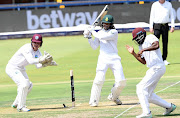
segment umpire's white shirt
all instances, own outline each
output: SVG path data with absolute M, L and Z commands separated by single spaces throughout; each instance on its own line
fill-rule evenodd
M 8 66 L 11 66 L 11 68 L 13 68 L 21 70 L 25 70 L 25 66 L 26 66 L 30 64 L 36 64 L 37 69 L 38 68 L 42 66 L 41 65 L 39 62 L 39 58 L 41 55 L 41 53 L 39 49 L 36 51 L 34 51 L 31 45 L 31 43 L 30 43 L 23 45 L 13 56 L 10 60 L 9 59 Z
M 118 37 L 118 31 L 116 29 L 112 29 L 106 30 L 103 29 L 99 31 L 98 32 L 94 31 L 92 33 L 95 38 L 94 41 L 91 39 L 88 40 L 92 48 L 95 49 L 100 45 L 100 55 L 101 55 L 107 58 L 117 58 L 121 59 L 120 58 L 118 55 L 117 43 Z
M 147 67 L 151 68 L 152 66 L 162 64 L 164 65 L 163 58 L 162 60 L 162 55 L 159 47 L 158 49 L 150 51 L 145 51 L 142 53 L 142 57 L 144 57 L 146 61 Z M 154 35 L 152 34 L 148 35 L 147 35 L 143 44 L 139 46 L 139 50 L 142 50 L 143 49 L 151 46 L 153 42 L 158 41 L 160 40 Z
M 153 28 L 153 23 L 167 23 L 171 22 L 171 27 L 174 27 L 174 17 L 173 13 L 172 4 L 170 2 L 166 1 L 162 4 L 158 2 L 160 1 L 157 1 L 153 3 L 151 8 L 150 19 L 150 28 Z

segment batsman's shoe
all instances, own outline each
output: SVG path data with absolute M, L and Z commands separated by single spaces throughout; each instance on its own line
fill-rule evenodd
M 151 112 L 148 114 L 142 114 L 138 116 L 135 117 L 137 118 L 152 118 L 152 116 Z
M 166 116 L 168 115 L 176 109 L 176 105 L 175 105 L 171 103 L 171 107 L 170 108 L 166 108 L 165 112 L 162 114 Z
M 112 93 L 110 93 L 107 99 L 114 102 L 118 105 L 121 105 L 122 103 L 118 98 L 115 100 L 112 99 Z
M 96 103 L 90 103 L 90 106 L 93 107 L 97 107 L 99 105 Z
M 13 105 L 12 103 L 11 107 L 13 108 L 17 108 L 17 105 Z
M 117 98 L 117 99 L 113 101 L 118 105 L 122 105 L 122 102 Z
M 29 112 L 31 110 L 25 107 L 20 108 L 22 109 L 16 109 L 20 112 Z

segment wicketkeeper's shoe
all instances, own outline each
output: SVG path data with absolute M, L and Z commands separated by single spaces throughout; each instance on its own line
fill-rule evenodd
M 17 105 L 13 105 L 12 103 L 11 107 L 13 108 L 17 108 Z
M 152 118 L 152 116 L 151 112 L 148 114 L 142 114 L 138 116 L 135 117 L 137 118 Z
M 20 112 L 29 112 L 31 110 L 25 107 L 20 108 L 22 109 L 16 109 Z
M 118 98 L 115 100 L 112 99 L 112 93 L 110 93 L 107 99 L 114 102 L 118 105 L 121 105 L 122 103 Z
M 171 103 L 171 107 L 170 108 L 166 108 L 165 112 L 162 114 L 166 116 L 168 115 L 176 109 L 176 105 L 175 105 Z

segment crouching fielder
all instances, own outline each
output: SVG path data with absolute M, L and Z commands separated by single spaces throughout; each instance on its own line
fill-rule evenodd
M 146 74 L 139 84 L 136 85 L 136 92 L 139 99 L 139 101 L 141 105 L 143 113 L 135 118 L 152 118 L 152 116 L 151 112 L 149 108 L 149 103 L 152 103 L 162 107 L 165 108 L 165 111 L 163 115 L 168 115 L 173 111 L 177 108 L 176 107 L 175 105 L 164 100 L 158 96 L 154 93 L 154 89 L 156 88 L 157 84 L 160 79 L 164 74 L 166 70 L 166 68 L 162 59 L 161 52 L 159 46 L 159 41 L 157 37 L 151 34 L 146 36 L 146 31 L 142 28 L 137 28 L 132 32 L 133 38 L 133 39 L 139 46 L 139 50 L 140 50 L 137 54 L 134 52 L 134 48 L 128 45 L 126 45 L 127 50 L 140 62 L 143 64 L 147 64 L 147 68 L 148 66 L 149 70 L 147 70 Z
M 31 40 L 31 43 L 26 44 L 21 47 L 13 56 L 9 61 L 6 67 L 6 72 L 9 76 L 17 85 L 17 95 L 15 100 L 12 105 L 13 108 L 17 108 L 18 112 L 19 111 L 27 112 L 31 110 L 27 108 L 26 107 L 26 98 L 28 94 L 31 90 L 33 85 L 32 84 L 29 79 L 24 67 L 30 64 L 35 64 L 37 68 L 39 68 L 49 66 L 53 66 L 57 65 L 55 61 L 53 61 L 53 59 L 51 55 L 45 52 L 43 57 L 39 49 L 42 45 L 43 42 L 42 37 L 42 36 L 38 34 L 34 34 Z
M 90 101 L 89 102 L 90 106 L 97 107 L 100 99 L 101 90 L 105 79 L 105 74 L 108 68 L 110 68 L 111 69 L 113 73 L 115 78 L 115 82 L 112 89 L 111 88 L 111 93 L 109 94 L 108 99 L 114 102 L 119 105 L 123 103 L 118 99 L 122 90 L 126 85 L 126 80 L 124 76 L 123 69 L 121 63 L 121 59 L 118 54 L 117 43 L 118 37 L 118 33 L 113 24 L 113 17 L 110 15 L 106 15 L 102 20 L 102 28 L 99 32 L 93 31 L 90 29 L 86 29 L 84 32 L 84 37 L 87 38 L 90 45 L 94 50 L 100 45 L 100 54 L 99 54 L 97 66 L 96 71 L 96 75 L 92 86 L 91 93 Z M 91 34 L 92 33 L 95 38 L 94 40 L 92 39 Z

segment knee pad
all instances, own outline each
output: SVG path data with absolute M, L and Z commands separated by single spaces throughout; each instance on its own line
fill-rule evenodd
M 24 89 L 29 89 L 29 88 L 31 85 L 29 80 L 25 80 L 20 83 L 20 87 Z
M 116 100 L 119 96 L 121 92 L 126 85 L 126 80 L 121 81 L 117 82 L 116 82 L 111 90 L 112 96 L 112 100 Z
M 122 81 L 115 82 L 114 86 L 113 87 L 121 88 L 122 86 L 124 88 L 126 85 L 126 80 L 122 80 Z
M 28 94 L 31 92 L 33 85 L 31 81 L 30 84 L 30 85 L 28 89 Z

